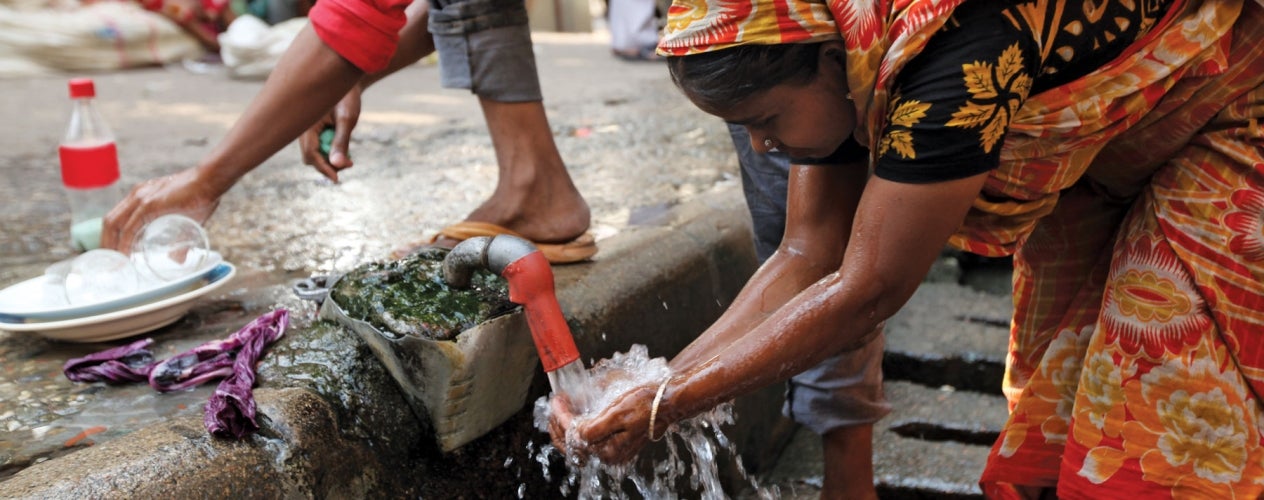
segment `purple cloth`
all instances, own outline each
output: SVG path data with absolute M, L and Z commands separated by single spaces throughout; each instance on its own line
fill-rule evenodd
M 231 375 L 220 383 L 205 407 L 204 424 L 208 431 L 217 436 L 240 438 L 259 429 L 255 418 L 256 407 L 251 390 L 255 382 L 255 365 L 263 354 L 263 350 L 282 335 L 288 323 L 288 311 L 278 310 L 258 318 L 229 339 L 231 341 L 236 338 L 242 345 L 233 363 Z
M 191 388 L 220 377 L 226 377 L 216 389 L 205 407 L 204 424 L 209 432 L 218 436 L 240 438 L 258 429 L 252 390 L 255 380 L 255 366 L 268 346 L 282 336 L 289 322 L 287 309 L 278 309 L 260 316 L 226 339 L 209 342 L 157 363 L 153 362 L 152 354 L 147 348 L 154 341 L 145 339 L 66 362 L 62 369 L 69 380 L 80 382 L 97 382 L 117 383 L 147 381 L 158 392 L 167 392 Z
M 109 349 L 83 357 L 68 360 L 63 366 L 63 371 L 67 378 L 76 382 L 95 382 L 100 381 L 113 384 L 144 381 L 148 378 L 153 364 L 153 355 L 148 349 L 153 340 L 146 338 L 129 344 Z

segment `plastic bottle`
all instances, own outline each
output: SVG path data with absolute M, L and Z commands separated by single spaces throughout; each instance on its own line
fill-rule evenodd
M 119 181 L 119 165 L 114 136 L 93 105 L 95 90 L 93 80 L 85 78 L 69 80 L 69 91 L 73 106 L 66 135 L 59 147 L 59 154 L 62 180 L 69 199 L 71 210 L 71 241 L 77 250 L 84 251 L 98 248 L 100 244 L 103 218 L 123 197 Z

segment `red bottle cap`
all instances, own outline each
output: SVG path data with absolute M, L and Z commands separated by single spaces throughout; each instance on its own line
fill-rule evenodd
M 93 80 L 89 78 L 78 78 L 69 80 L 69 86 L 70 96 L 72 99 L 83 98 L 91 98 L 95 97 L 95 90 Z

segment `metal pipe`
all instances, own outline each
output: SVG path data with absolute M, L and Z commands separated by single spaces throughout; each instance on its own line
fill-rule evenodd
M 487 248 L 491 241 L 491 237 L 481 236 L 467 239 L 454 246 L 445 257 L 442 264 L 443 277 L 450 286 L 463 289 L 469 287 L 474 270 L 482 268 L 488 268 L 487 257 Z
M 470 284 L 473 272 L 479 268 L 486 268 L 504 277 L 508 281 L 510 301 L 523 306 L 540 359 L 546 372 L 552 372 L 580 358 L 572 336 L 555 296 L 553 275 L 548 261 L 538 249 L 527 240 L 512 235 L 498 235 L 493 237 L 477 237 L 468 239 L 455 246 L 445 258 L 442 266 L 445 281 L 455 288 L 467 288 Z

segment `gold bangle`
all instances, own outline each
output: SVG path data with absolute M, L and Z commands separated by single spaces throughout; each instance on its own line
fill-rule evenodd
M 661 384 L 657 390 L 655 397 L 652 404 L 648 429 L 648 436 L 651 442 L 655 442 L 659 441 L 665 436 L 665 432 L 656 439 L 654 436 L 654 431 L 655 423 L 659 406 L 666 388 L 671 379 L 670 374 Z

